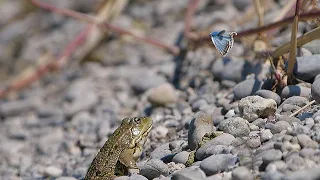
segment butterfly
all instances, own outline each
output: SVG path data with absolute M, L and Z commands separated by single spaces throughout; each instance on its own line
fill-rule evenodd
M 228 32 L 227 34 L 225 30 L 223 30 L 219 32 L 214 32 L 210 33 L 210 36 L 213 43 L 215 47 L 219 52 L 222 56 L 226 56 L 226 55 L 231 48 L 232 48 L 234 41 L 233 36 L 238 34 L 235 32 Z

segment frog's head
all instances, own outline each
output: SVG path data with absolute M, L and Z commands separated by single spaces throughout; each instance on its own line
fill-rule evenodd
M 145 140 L 152 127 L 152 119 L 149 117 L 134 117 L 132 118 L 126 118 L 123 123 L 128 123 L 130 127 L 132 138 L 132 140 L 130 144 L 130 148 L 131 147 L 137 146 L 135 145 L 142 140 Z

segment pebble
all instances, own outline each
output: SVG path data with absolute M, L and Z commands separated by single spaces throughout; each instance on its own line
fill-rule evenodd
M 272 124 L 269 123 L 270 126 L 271 124 L 270 128 L 272 134 L 276 134 L 282 132 L 280 131 L 286 130 L 292 126 L 287 122 L 285 121 L 279 121 L 274 124 Z
M 272 150 L 268 150 L 264 152 L 263 153 L 262 158 L 263 164 L 265 167 L 270 163 L 274 161 L 281 160 L 282 156 L 282 152 L 280 150 L 270 149 Z
M 56 179 L 57 180 L 78 180 L 76 178 L 72 177 L 63 176 Z
M 220 154 L 216 155 L 213 155 L 203 160 L 200 165 L 200 168 L 205 172 L 207 176 L 213 175 L 221 171 L 228 170 L 226 169 L 230 166 L 234 166 L 237 160 L 236 159 L 232 154 Z
M 245 77 L 247 75 L 251 72 L 251 68 L 250 64 L 242 59 L 236 59 L 224 58 L 220 58 L 215 61 L 212 66 L 212 71 L 213 75 L 219 79 L 224 80 L 228 80 L 238 82 L 242 81 Z
M 261 85 L 262 87 L 262 82 L 258 80 L 254 79 L 249 79 L 241 82 L 236 85 L 233 90 L 234 98 L 235 100 L 239 100 L 248 96 L 254 95 L 259 89 L 260 91 Z
M 62 169 L 59 168 L 55 166 L 49 166 L 45 169 L 44 173 L 45 175 L 51 177 L 56 177 L 54 178 L 61 176 L 63 172 Z
M 286 100 L 282 102 L 280 106 L 277 108 L 281 110 L 281 108 L 284 106 L 282 105 L 288 104 L 296 106 L 302 107 L 310 102 L 309 101 L 306 97 L 294 96 L 293 96 L 286 99 Z
M 240 100 L 238 105 L 240 113 L 240 114 L 242 117 L 250 122 L 252 122 L 260 117 L 262 118 L 266 118 L 270 116 L 274 115 L 274 114 L 276 110 L 277 106 L 276 102 L 272 99 L 266 99 L 259 96 L 249 96 Z
M 262 89 L 260 90 L 259 90 L 254 94 L 260 96 L 266 99 L 273 99 L 277 104 L 278 106 L 281 102 L 281 99 L 279 95 L 278 94 L 268 90 Z
M 40 99 L 36 98 L 30 98 L 28 99 L 20 100 L 5 102 L 7 103 L 1 103 L 0 106 L 0 114 L 4 116 L 9 116 L 16 115 L 22 113 L 23 113 L 36 109 L 41 106 L 42 103 Z
M 301 148 L 301 146 L 297 143 L 292 143 L 288 141 L 285 141 L 281 146 L 281 148 L 280 148 L 282 152 L 289 152 L 294 151 L 296 152 L 300 150 Z
M 169 169 L 167 165 L 162 161 L 158 159 L 150 159 L 144 164 L 140 171 L 140 174 L 148 178 L 148 179 L 152 179 L 160 176 L 161 175 L 168 176 L 169 174 Z
M 260 139 L 261 142 L 263 142 L 267 141 L 271 139 L 273 135 L 270 130 L 271 129 L 267 129 L 265 130 L 261 130 Z
M 207 156 L 206 155 L 206 154 L 217 150 L 220 149 L 223 149 L 223 145 L 226 146 L 232 145 L 231 144 L 235 139 L 236 138 L 232 135 L 227 133 L 224 133 L 207 142 L 196 151 L 196 157 L 200 159 L 202 159 Z M 214 146 L 221 145 L 219 149 L 219 146 L 217 147 L 216 147 Z
M 235 168 L 232 172 L 232 179 L 235 180 L 254 180 L 253 174 L 251 172 L 247 167 L 242 166 Z
M 319 148 L 319 147 L 318 143 L 314 141 L 307 135 L 303 134 L 299 134 L 298 136 L 297 134 L 298 141 L 302 148 L 315 148 L 313 149 Z
M 191 150 L 196 150 L 194 149 L 198 148 L 199 143 L 202 141 L 203 136 L 207 133 L 212 133 L 214 129 L 212 118 L 211 116 L 202 112 L 198 112 L 195 116 L 196 116 L 191 122 L 189 127 L 188 134 L 188 145 Z
M 275 160 L 277 161 L 274 161 L 268 164 L 266 168 L 266 171 L 270 171 L 268 172 L 274 171 L 284 172 L 283 173 L 287 170 L 287 165 L 284 161 L 280 160 Z
M 219 125 L 219 129 L 221 129 L 226 133 L 230 134 L 236 137 L 241 137 L 249 135 L 250 131 L 249 122 L 244 119 L 240 117 L 235 117 L 237 118 L 233 118 L 230 120 L 228 120 L 224 126 L 221 124 Z
M 135 72 L 133 72 L 128 75 L 129 83 L 134 90 L 138 93 L 142 93 L 149 89 L 159 86 L 162 84 L 163 84 L 167 81 L 166 80 L 162 75 L 159 75 L 152 71 L 143 69 L 137 69 L 137 71 Z
M 320 174 L 319 167 L 315 167 L 317 168 L 305 169 L 294 172 L 290 172 L 287 176 L 282 179 L 287 180 L 315 180 L 320 179 Z
M 320 71 L 320 67 L 319 63 L 320 55 L 318 54 L 315 55 L 302 57 L 297 57 L 297 59 L 293 73 L 295 76 L 297 78 L 301 80 L 307 81 L 312 79 L 317 75 L 318 75 Z
M 172 161 L 176 163 L 185 164 L 188 160 L 190 152 L 185 151 L 181 151 L 183 152 L 180 152 L 173 157 Z
M 289 85 L 285 87 L 282 90 L 281 94 L 281 98 L 288 98 L 293 96 L 308 97 L 311 95 L 311 90 L 310 88 L 296 85 Z
M 198 160 L 202 160 L 212 155 L 221 154 L 226 154 L 230 153 L 232 148 L 233 148 L 232 146 L 220 145 L 214 145 L 209 147 L 204 151 L 200 150 L 196 151 L 196 159 Z
M 300 170 L 305 168 L 306 164 L 305 160 L 302 157 L 298 156 L 291 156 L 287 158 L 285 159 L 287 160 L 285 160 L 289 170 L 294 171 Z
M 318 79 L 315 79 L 311 87 L 311 94 L 313 99 L 318 103 L 320 103 L 320 78 L 316 78 Z
M 174 103 L 178 100 L 177 94 L 175 89 L 171 84 L 167 83 L 166 83 L 154 88 L 153 87 L 150 91 L 150 93 L 148 96 L 148 101 L 152 104 L 156 106 L 159 105 L 159 106 L 163 106 L 167 104 Z
M 250 123 L 257 126 L 260 128 L 264 128 L 263 129 L 265 128 L 266 120 L 266 119 L 259 118 L 254 121 Z
M 172 151 L 170 150 L 169 143 L 163 143 L 165 144 L 157 145 L 156 147 L 151 153 L 151 155 L 150 153 L 151 158 L 156 159 L 162 159 L 164 158 L 172 155 Z
M 169 131 L 167 127 L 161 125 L 153 129 L 153 131 L 151 133 L 152 137 L 154 137 L 158 139 L 162 139 L 166 137 Z
M 172 180 L 206 180 L 206 176 L 204 172 L 199 168 L 201 167 L 196 166 L 192 166 L 184 169 L 182 169 L 173 173 L 172 176 Z

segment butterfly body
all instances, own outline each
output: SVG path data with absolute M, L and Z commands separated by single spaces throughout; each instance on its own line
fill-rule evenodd
M 226 55 L 232 47 L 234 42 L 233 36 L 238 34 L 236 32 L 232 32 L 226 33 L 226 31 L 225 30 L 218 32 L 214 32 L 210 33 L 210 36 L 213 43 L 215 47 L 219 52 L 222 56 L 226 56 Z

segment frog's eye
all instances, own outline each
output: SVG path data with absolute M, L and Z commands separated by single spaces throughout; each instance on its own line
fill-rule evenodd
M 135 122 L 135 123 L 140 124 L 141 123 L 141 119 L 136 117 L 133 119 Z
M 132 130 L 132 134 L 135 136 L 139 135 L 140 131 L 138 128 L 133 128 Z

